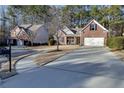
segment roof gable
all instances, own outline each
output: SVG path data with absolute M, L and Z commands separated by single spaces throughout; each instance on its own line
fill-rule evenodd
M 95 20 L 94 19 L 88 23 L 82 30 L 82 31 L 86 29 L 90 24 L 94 22 L 95 23 L 105 31 L 109 32 L 108 31 L 108 30 Z
M 32 24 L 34 25 L 30 24 L 23 24 L 18 27 L 25 29 L 23 30 L 29 30 L 34 32 L 38 30 L 39 28 L 43 26 L 43 24 Z
M 28 34 L 26 33 L 24 29 L 21 29 L 17 36 L 18 39 L 26 40 L 30 40 L 30 38 Z
M 30 24 L 23 24 L 18 26 L 17 26 L 12 30 L 11 31 L 11 37 L 14 38 L 26 40 L 30 40 L 36 36 L 38 34 L 35 34 L 39 31 L 43 31 L 42 30 L 38 30 L 43 26 L 45 25 L 43 24 L 32 24 L 34 25 Z
M 12 31 L 11 29 L 11 37 L 17 39 L 29 40 L 29 36 L 25 31 L 24 29 L 19 27 L 20 26 L 16 26 Z

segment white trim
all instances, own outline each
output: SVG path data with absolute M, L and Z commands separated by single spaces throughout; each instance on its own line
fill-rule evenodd
M 82 31 L 86 28 L 93 22 L 95 23 L 103 29 L 103 30 L 108 32 L 108 30 L 100 24 L 94 19 L 88 23 L 82 30 Z
M 94 22 L 104 30 L 108 32 L 108 30 L 100 24 L 95 20 L 93 20 Z

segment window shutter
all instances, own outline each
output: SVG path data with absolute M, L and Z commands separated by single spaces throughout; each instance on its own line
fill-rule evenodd
M 95 30 L 97 30 L 97 24 L 95 24 Z
M 90 30 L 92 30 L 92 24 L 90 24 Z

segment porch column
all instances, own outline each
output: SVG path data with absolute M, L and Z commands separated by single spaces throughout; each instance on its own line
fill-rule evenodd
M 67 37 L 65 35 L 64 42 L 66 46 L 67 44 Z
M 76 37 L 74 35 L 74 45 L 76 45 Z

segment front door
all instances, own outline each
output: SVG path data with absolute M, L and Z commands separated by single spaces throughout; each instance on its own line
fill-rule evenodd
M 76 44 L 79 45 L 80 43 L 80 37 L 76 37 Z

